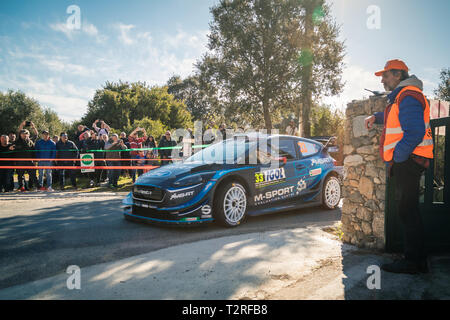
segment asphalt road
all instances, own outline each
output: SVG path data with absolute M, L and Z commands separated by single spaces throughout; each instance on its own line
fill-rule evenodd
M 120 207 L 122 198 L 126 195 L 102 194 L 91 195 L 71 194 L 65 193 L 17 195 L 12 194 L 0 196 L 0 289 L 64 273 L 69 265 L 77 265 L 82 268 L 91 265 L 112 261 L 145 253 L 180 244 L 240 234 L 313 226 L 327 226 L 340 220 L 341 213 L 339 209 L 331 211 L 318 207 L 256 217 L 249 217 L 245 223 L 236 228 L 228 229 L 213 224 L 191 228 L 162 227 L 125 221 Z

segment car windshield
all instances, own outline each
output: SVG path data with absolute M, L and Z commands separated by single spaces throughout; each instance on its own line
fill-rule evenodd
M 210 146 L 196 153 L 190 157 L 185 160 L 185 162 L 192 162 L 215 163 L 222 164 L 226 163 L 231 164 L 237 163 L 241 163 L 245 156 L 247 150 L 257 143 L 254 141 L 246 141 L 242 139 L 229 139 Z

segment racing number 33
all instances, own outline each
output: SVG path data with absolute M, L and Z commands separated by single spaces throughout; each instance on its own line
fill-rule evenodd
M 257 183 L 268 182 L 285 178 L 285 173 L 284 168 L 279 168 L 277 169 L 269 170 L 257 173 L 255 173 L 255 183 Z
M 301 153 L 307 153 L 308 151 L 305 143 L 303 142 L 298 142 L 298 144 L 300 148 Z

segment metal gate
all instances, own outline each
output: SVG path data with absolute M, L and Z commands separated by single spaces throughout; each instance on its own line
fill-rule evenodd
M 426 247 L 429 252 L 437 252 L 450 251 L 450 117 L 445 118 L 434 119 L 429 122 L 432 129 L 434 145 L 434 159 L 429 168 L 422 177 L 421 184 L 420 210 L 424 225 L 425 231 Z M 395 200 L 395 176 L 388 180 L 386 188 L 385 225 L 386 252 L 403 252 L 403 229 L 397 214 L 397 204 Z

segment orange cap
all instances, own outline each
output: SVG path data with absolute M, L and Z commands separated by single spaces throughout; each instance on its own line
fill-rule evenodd
M 379 71 L 374 74 L 377 76 L 382 76 L 382 74 L 386 71 L 394 69 L 399 70 L 403 70 L 408 71 L 409 69 L 403 61 L 396 59 L 395 60 L 391 60 L 387 62 L 384 68 L 384 70 Z

